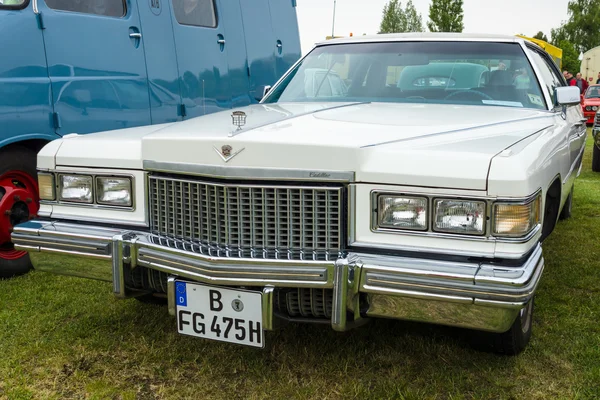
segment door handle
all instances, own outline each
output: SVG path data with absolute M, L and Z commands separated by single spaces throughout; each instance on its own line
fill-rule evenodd
M 221 45 L 225 45 L 226 44 L 226 40 L 224 39 L 219 39 L 218 38 L 217 43 Z
M 142 34 L 138 32 L 133 32 L 129 34 L 129 37 L 132 38 L 136 39 L 140 39 L 142 38 Z

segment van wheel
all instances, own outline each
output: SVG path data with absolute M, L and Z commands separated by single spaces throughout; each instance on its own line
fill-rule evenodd
M 574 185 L 573 185 L 570 192 L 568 197 L 564 205 L 559 217 L 560 220 L 565 220 L 570 218 L 572 214 L 572 205 L 573 199 Z
M 26 148 L 19 146 L 13 146 L 9 148 L 0 150 L 0 272 L 0 278 L 6 278 L 26 273 L 31 270 L 32 266 L 27 252 L 15 250 L 10 237 L 14 226 L 27 221 L 36 216 L 39 208 L 39 200 L 36 176 L 36 153 Z
M 507 355 L 516 355 L 522 352 L 527 346 L 530 341 L 532 333 L 532 327 L 534 307 L 534 299 L 532 298 L 526 306 L 521 309 L 519 314 L 510 329 L 503 333 L 479 333 L 474 342 L 475 347 L 481 350 Z
M 592 166 L 592 171 L 596 172 L 600 172 L 600 148 L 595 144 L 593 145 Z

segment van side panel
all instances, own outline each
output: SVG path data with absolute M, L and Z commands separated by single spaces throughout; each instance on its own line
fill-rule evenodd
M 86 133 L 151 124 L 144 49 L 140 44 L 143 39 L 135 36 L 140 33 L 140 23 L 136 3 L 128 1 L 124 17 L 110 16 L 101 13 L 117 14 L 118 10 L 101 8 L 108 3 L 82 2 L 63 2 L 59 0 L 38 0 L 45 27 L 43 31 L 55 110 L 58 115 L 57 133 L 62 135 L 70 133 Z M 51 4 L 55 7 L 74 7 L 76 11 L 65 11 L 50 8 L 47 4 Z M 114 6 L 124 7 L 122 2 L 110 2 Z
M 145 52 L 148 76 L 152 124 L 158 124 L 178 121 L 182 119 L 180 106 L 181 98 L 178 76 L 177 57 L 175 47 L 171 14 L 171 0 L 138 1 L 138 7 L 141 24 L 142 42 Z
M 0 147 L 9 143 L 34 138 L 56 138 L 52 122 L 52 113 L 51 92 L 45 57 L 42 33 L 38 26 L 30 3 L 27 8 L 20 10 L 12 10 L 0 9 L 0 40 L 1 44 L 0 69 Z M 26 42 L 26 50 L 23 49 Z
M 239 0 L 219 0 L 219 14 L 223 23 L 226 40 L 226 49 L 231 95 L 231 107 L 241 107 L 246 106 L 255 101 L 251 101 L 249 94 L 249 84 L 247 52 L 242 19 L 242 13 Z
M 254 0 L 250 2 L 242 0 L 240 1 L 242 12 L 246 46 L 250 76 L 250 92 L 252 99 L 257 95 L 256 90 L 257 86 L 264 85 L 273 85 L 277 79 L 274 60 L 276 56 L 277 48 L 277 40 L 274 36 L 270 9 L 269 0 Z
M 282 76 L 301 56 L 301 50 L 298 23 L 295 5 L 295 0 L 269 0 L 273 28 L 278 47 L 277 52 L 276 72 L 278 77 Z

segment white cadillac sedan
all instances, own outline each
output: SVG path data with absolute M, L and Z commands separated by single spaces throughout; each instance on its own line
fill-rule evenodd
M 283 321 L 325 323 L 342 332 L 376 317 L 418 321 L 473 329 L 495 351 L 514 355 L 525 348 L 531 337 L 534 296 L 544 268 L 542 245 L 559 220 L 570 216 L 574 182 L 580 171 L 586 133 L 578 88 L 568 86 L 551 58 L 540 47 L 516 37 L 451 34 L 401 34 L 321 42 L 274 86 L 259 104 L 167 125 L 143 127 L 82 136 L 70 135 L 47 145 L 38 155 L 41 206 L 38 217 L 15 228 L 12 238 L 16 249 L 28 251 L 36 269 L 112 282 L 115 295 L 148 301 L 163 297 L 176 320 L 174 326 L 181 334 L 263 348 L 267 332 Z

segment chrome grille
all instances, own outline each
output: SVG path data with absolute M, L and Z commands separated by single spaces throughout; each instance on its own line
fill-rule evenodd
M 308 260 L 330 260 L 338 258 L 342 245 L 342 231 L 343 187 L 309 187 L 244 185 L 217 183 L 157 176 L 149 176 L 151 229 L 154 234 L 202 245 L 192 248 L 216 256 L 243 258 Z

